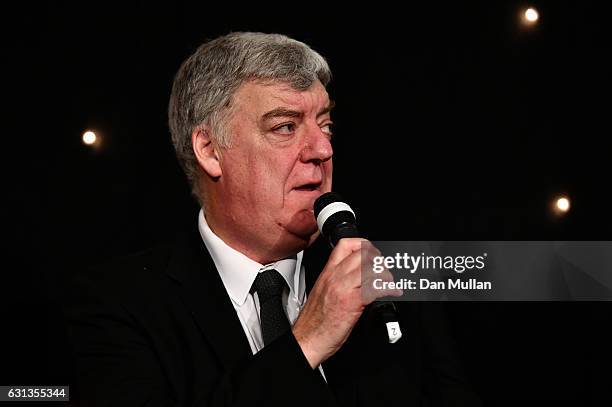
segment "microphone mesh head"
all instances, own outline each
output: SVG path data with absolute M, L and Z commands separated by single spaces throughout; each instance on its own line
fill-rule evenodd
M 314 213 L 315 217 L 318 217 L 320 213 L 325 207 L 334 202 L 344 202 L 343 198 L 338 194 L 334 192 L 328 192 L 323 194 L 316 199 L 314 203 Z
M 354 212 L 350 206 L 345 202 L 339 194 L 331 192 L 322 195 L 314 201 L 314 212 L 316 219 L 317 225 L 322 235 L 330 241 L 332 247 L 336 245 L 339 239 L 346 237 L 359 237 L 359 233 L 356 226 L 356 217 Z

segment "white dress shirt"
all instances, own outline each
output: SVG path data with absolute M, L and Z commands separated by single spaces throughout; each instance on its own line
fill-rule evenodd
M 255 354 L 264 347 L 260 317 L 260 307 L 257 293 L 251 294 L 250 291 L 257 274 L 268 269 L 275 269 L 281 274 L 287 284 L 282 297 L 283 306 L 291 325 L 295 322 L 306 300 L 305 270 L 302 264 L 303 251 L 297 253 L 294 257 L 263 265 L 251 259 L 228 245 L 211 230 L 206 221 L 203 210 L 200 210 L 198 217 L 198 228 L 205 245 L 213 260 L 228 294 L 235 309 L 253 354 Z M 322 366 L 318 367 L 324 377 Z

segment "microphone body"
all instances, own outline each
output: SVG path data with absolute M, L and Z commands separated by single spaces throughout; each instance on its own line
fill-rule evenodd
M 345 203 L 341 196 L 336 193 L 329 192 L 320 196 L 314 203 L 314 213 L 317 220 L 318 227 L 324 238 L 328 240 L 332 248 L 336 246 L 339 240 L 343 238 L 349 238 L 362 237 L 357 228 L 355 214 L 349 205 Z M 397 310 L 393 302 L 379 302 L 372 303 L 371 305 L 378 314 L 386 325 L 389 343 L 394 343 L 398 341 L 402 335 L 397 314 Z

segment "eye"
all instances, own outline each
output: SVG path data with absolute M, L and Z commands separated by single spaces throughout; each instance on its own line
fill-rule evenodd
M 326 134 L 330 136 L 334 135 L 333 134 L 333 123 L 329 122 L 331 123 L 327 123 L 321 126 L 321 130 Z
M 293 123 L 288 123 L 276 127 L 272 130 L 275 132 L 279 134 L 286 135 L 290 135 L 291 133 L 292 135 L 295 130 L 295 124 Z

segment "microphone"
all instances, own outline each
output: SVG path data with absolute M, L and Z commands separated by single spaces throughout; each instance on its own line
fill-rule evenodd
M 341 238 L 361 237 L 356 224 L 356 217 L 354 212 L 350 206 L 345 202 L 339 194 L 332 192 L 322 194 L 314 201 L 314 214 L 316 218 L 318 228 L 323 236 L 328 240 L 333 249 L 336 245 Z M 397 310 L 393 302 L 374 302 L 372 306 L 386 325 L 388 338 L 389 343 L 395 343 L 403 336 L 398 321 Z

